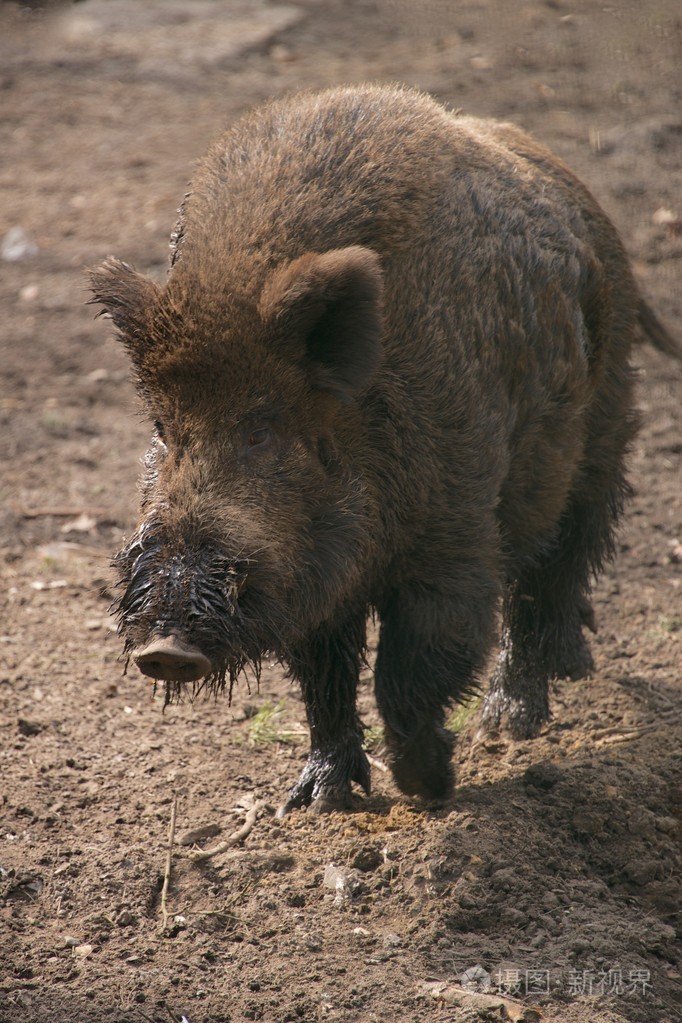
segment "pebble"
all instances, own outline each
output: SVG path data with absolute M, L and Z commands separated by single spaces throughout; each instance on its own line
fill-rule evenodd
M 332 863 L 326 865 L 323 881 L 324 886 L 336 891 L 335 905 L 340 905 L 356 896 L 364 886 L 358 870 L 341 868 Z
M 18 730 L 20 734 L 26 737 L 32 737 L 37 735 L 42 731 L 45 726 L 39 722 L 31 721 L 22 718 L 18 718 Z
M 109 379 L 109 371 L 103 368 L 98 368 L 86 374 L 85 380 L 90 383 L 100 383 Z
M 491 978 L 489 973 L 480 965 L 476 965 L 466 970 L 459 978 L 460 985 L 467 991 L 482 992 L 486 992 L 490 990 L 491 984 Z
M 37 254 L 39 250 L 37 245 L 33 242 L 25 230 L 20 226 L 15 226 L 8 231 L 5 235 L 0 246 L 0 253 L 3 260 L 10 262 L 19 261 L 28 258 Z
M 283 63 L 295 61 L 297 59 L 297 55 L 288 47 L 283 44 L 274 44 L 269 51 L 269 56 L 272 61 L 279 63 Z
M 185 832 L 178 838 L 178 844 L 182 846 L 189 846 L 217 836 L 221 833 L 221 827 L 216 823 L 210 823 Z
M 38 285 L 34 283 L 25 286 L 20 289 L 19 294 L 20 301 L 29 302 L 35 301 L 39 294 L 39 289 Z

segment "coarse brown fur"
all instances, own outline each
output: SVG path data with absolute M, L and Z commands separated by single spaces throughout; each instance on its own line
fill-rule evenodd
M 374 679 L 393 773 L 404 792 L 441 799 L 451 791 L 450 736 L 444 727 L 446 708 L 475 688 L 493 642 L 498 608 L 503 607 L 503 648 L 484 707 L 484 720 L 528 737 L 549 720 L 548 679 L 558 675 L 583 676 L 592 666 L 582 627 L 594 628 L 589 578 L 613 552 L 613 531 L 627 493 L 623 460 L 635 430 L 629 351 L 643 330 L 660 348 L 677 348 L 640 297 L 619 237 L 588 191 L 558 159 L 511 125 L 453 116 L 427 97 L 400 88 L 358 87 L 284 99 L 246 116 L 211 147 L 182 206 L 168 282 L 161 288 L 114 259 L 92 272 L 92 292 L 112 316 L 135 367 L 141 395 L 158 431 L 148 458 L 141 528 L 118 557 L 124 590 L 119 609 L 127 650 L 135 652 L 153 636 L 176 634 L 209 657 L 216 684 L 273 651 L 302 685 L 311 734 L 311 756 L 286 805 L 347 806 L 353 781 L 369 790 L 369 774 L 355 702 L 369 610 L 377 611 L 382 629 Z

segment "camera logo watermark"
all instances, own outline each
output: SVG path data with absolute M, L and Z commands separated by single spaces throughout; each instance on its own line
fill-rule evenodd
M 523 970 L 519 968 L 500 968 L 490 973 L 478 965 L 466 970 L 459 979 L 462 987 L 467 990 L 482 992 L 496 991 L 512 996 L 542 995 L 561 990 L 571 998 L 589 995 L 647 995 L 652 989 L 650 971 L 645 969 L 616 967 L 598 970 L 569 970 L 553 977 L 550 969 L 536 968 Z

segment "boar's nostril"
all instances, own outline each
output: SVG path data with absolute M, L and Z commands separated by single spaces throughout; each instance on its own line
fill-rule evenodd
M 211 673 L 212 665 L 208 658 L 196 648 L 186 645 L 173 635 L 157 638 L 144 648 L 133 653 L 133 659 L 142 673 L 157 680 L 173 682 L 193 682 Z

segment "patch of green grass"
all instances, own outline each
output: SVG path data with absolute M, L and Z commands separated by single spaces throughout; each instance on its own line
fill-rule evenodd
M 375 752 L 379 746 L 380 747 L 383 742 L 384 736 L 384 729 L 380 726 L 372 726 L 364 729 L 363 748 L 371 752 Z
M 461 732 L 469 720 L 478 709 L 483 696 L 473 696 L 458 706 L 451 714 L 446 722 L 446 728 L 455 733 Z
M 249 720 L 248 729 L 248 740 L 251 745 L 265 745 L 275 743 L 293 743 L 302 741 L 305 736 L 304 728 L 297 725 L 285 725 L 280 721 L 287 701 L 282 700 L 275 704 L 268 702 L 258 709 Z
M 682 630 L 682 618 L 674 615 L 672 616 L 662 616 L 659 620 L 658 625 L 660 630 L 667 633 L 675 633 Z

